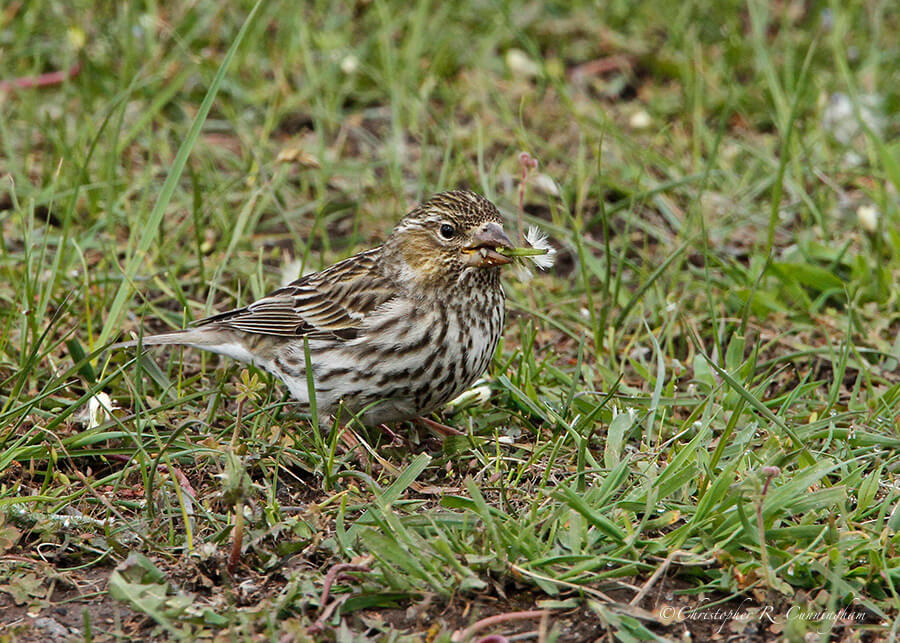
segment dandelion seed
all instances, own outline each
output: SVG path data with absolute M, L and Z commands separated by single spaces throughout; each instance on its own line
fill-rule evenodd
M 525 236 L 525 240 L 536 250 L 546 250 L 545 254 L 535 255 L 528 256 L 536 266 L 543 270 L 547 270 L 554 265 L 555 259 L 556 249 L 549 243 L 547 234 L 539 229 L 537 226 L 530 226 Z
M 524 283 L 528 283 L 533 277 L 533 273 L 524 262 L 518 261 L 513 264 L 512 268 L 517 280 Z
M 524 236 L 525 246 L 511 249 L 497 249 L 502 253 L 516 260 L 512 267 L 518 280 L 528 283 L 532 277 L 529 260 L 542 270 L 546 270 L 553 266 L 555 259 L 556 249 L 549 243 L 547 235 L 536 226 L 531 226 Z

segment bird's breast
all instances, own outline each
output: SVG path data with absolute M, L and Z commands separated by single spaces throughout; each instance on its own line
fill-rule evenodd
M 322 392 L 333 405 L 341 400 L 356 413 L 362 412 L 367 423 L 389 422 L 407 419 L 435 410 L 460 393 L 487 369 L 502 331 L 504 312 L 502 292 L 490 293 L 470 293 L 470 299 L 462 304 L 456 300 L 423 302 L 410 300 L 396 300 L 370 316 L 358 337 L 342 346 L 327 351 L 317 368 L 317 390 L 326 380 L 335 385 Z

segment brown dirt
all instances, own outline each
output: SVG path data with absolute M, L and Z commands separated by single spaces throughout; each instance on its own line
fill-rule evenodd
M 86 618 L 95 642 L 118 639 L 164 640 L 151 619 L 114 600 L 104 591 L 112 568 L 100 567 L 69 573 L 61 583 L 62 574 L 49 581 L 48 595 L 26 605 L 16 604 L 8 593 L 0 592 L 0 639 L 21 642 L 56 640 L 84 640 Z M 792 603 L 777 598 L 766 606 L 750 598 L 709 606 L 715 598 L 678 594 L 689 585 L 675 578 L 661 580 L 636 609 L 627 605 L 634 592 L 617 588 L 604 593 L 615 602 L 603 605 L 614 617 L 634 618 L 654 634 L 672 640 L 715 641 L 760 641 L 781 639 L 782 627 L 776 620 L 786 614 Z M 404 600 L 398 607 L 360 610 L 342 617 L 349 631 L 377 639 L 392 631 L 430 643 L 438 633 L 460 631 L 485 617 L 541 609 L 548 597 L 540 592 L 511 590 L 505 596 L 491 595 L 469 598 Z M 542 633 L 557 632 L 560 641 L 612 641 L 616 630 L 586 600 L 576 600 L 570 609 L 549 610 L 546 619 L 534 618 L 511 621 L 480 630 L 472 641 L 492 634 L 508 638 L 522 635 L 539 641 Z M 264 590 L 254 597 L 257 603 L 245 607 L 256 616 L 256 628 L 263 629 L 267 602 L 277 598 L 287 582 L 277 571 L 266 578 L 256 578 Z M 295 613 L 276 622 L 281 640 L 302 640 L 317 613 Z M 836 623 L 832 640 L 875 640 L 865 631 L 865 624 L 876 622 L 870 614 Z M 324 630 L 309 640 L 333 640 L 335 631 L 329 619 Z M 229 634 L 245 640 L 265 635 L 260 631 L 252 632 L 242 629 Z M 223 587 L 210 587 L 209 594 L 230 591 Z M 178 576 L 170 567 L 168 577 Z M 636 586 L 641 579 L 631 579 Z

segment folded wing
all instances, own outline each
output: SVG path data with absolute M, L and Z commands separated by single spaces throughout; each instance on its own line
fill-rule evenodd
M 367 316 L 376 308 L 396 296 L 396 289 L 391 289 L 389 280 L 382 276 L 378 269 L 380 247 L 353 256 L 322 271 L 302 278 L 243 308 L 215 315 L 197 322 L 198 326 L 211 325 L 251 333 L 287 337 L 308 337 L 312 339 L 353 339 Z

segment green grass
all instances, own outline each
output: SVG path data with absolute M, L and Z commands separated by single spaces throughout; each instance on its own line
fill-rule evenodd
M 540 640 L 676 638 L 686 629 L 702 641 L 720 626 L 754 637 L 897 637 L 900 428 L 900 141 L 900 22 L 886 0 L 813 6 L 796 3 L 461 2 L 261 3 L 159 3 L 35 2 L 0 8 L 0 82 L 81 66 L 71 80 L 48 87 L 0 91 L 0 606 L 0 638 L 39 630 L 34 615 L 52 617 L 84 641 L 133 636 L 261 638 L 316 637 L 446 641 L 483 617 L 544 608 L 550 616 L 506 623 L 473 634 L 538 631 Z M 261 296 L 301 269 L 316 270 L 380 240 L 413 203 L 445 188 L 470 187 L 494 200 L 515 228 L 521 150 L 536 156 L 558 195 L 533 176 L 527 187 L 525 219 L 546 229 L 559 251 L 557 267 L 526 285 L 508 275 L 508 327 L 486 379 L 490 397 L 446 412 L 442 419 L 467 433 L 441 442 L 415 427 L 394 427 L 409 443 L 399 448 L 375 430 L 348 437 L 308 422 L 270 376 L 191 350 L 105 353 L 104 346 L 126 333 L 170 329 Z M 117 405 L 112 415 L 88 422 L 88 402 L 103 392 Z M 849 106 L 838 135 L 828 119 L 839 94 Z M 857 610 L 858 618 L 802 619 L 797 613 Z M 356 566 L 335 578 L 325 605 L 319 604 L 329 570 Z M 697 617 L 673 624 L 669 607 L 699 609 Z M 718 606 L 750 617 L 703 620 Z M 866 207 L 878 213 L 874 227 L 864 225 Z

